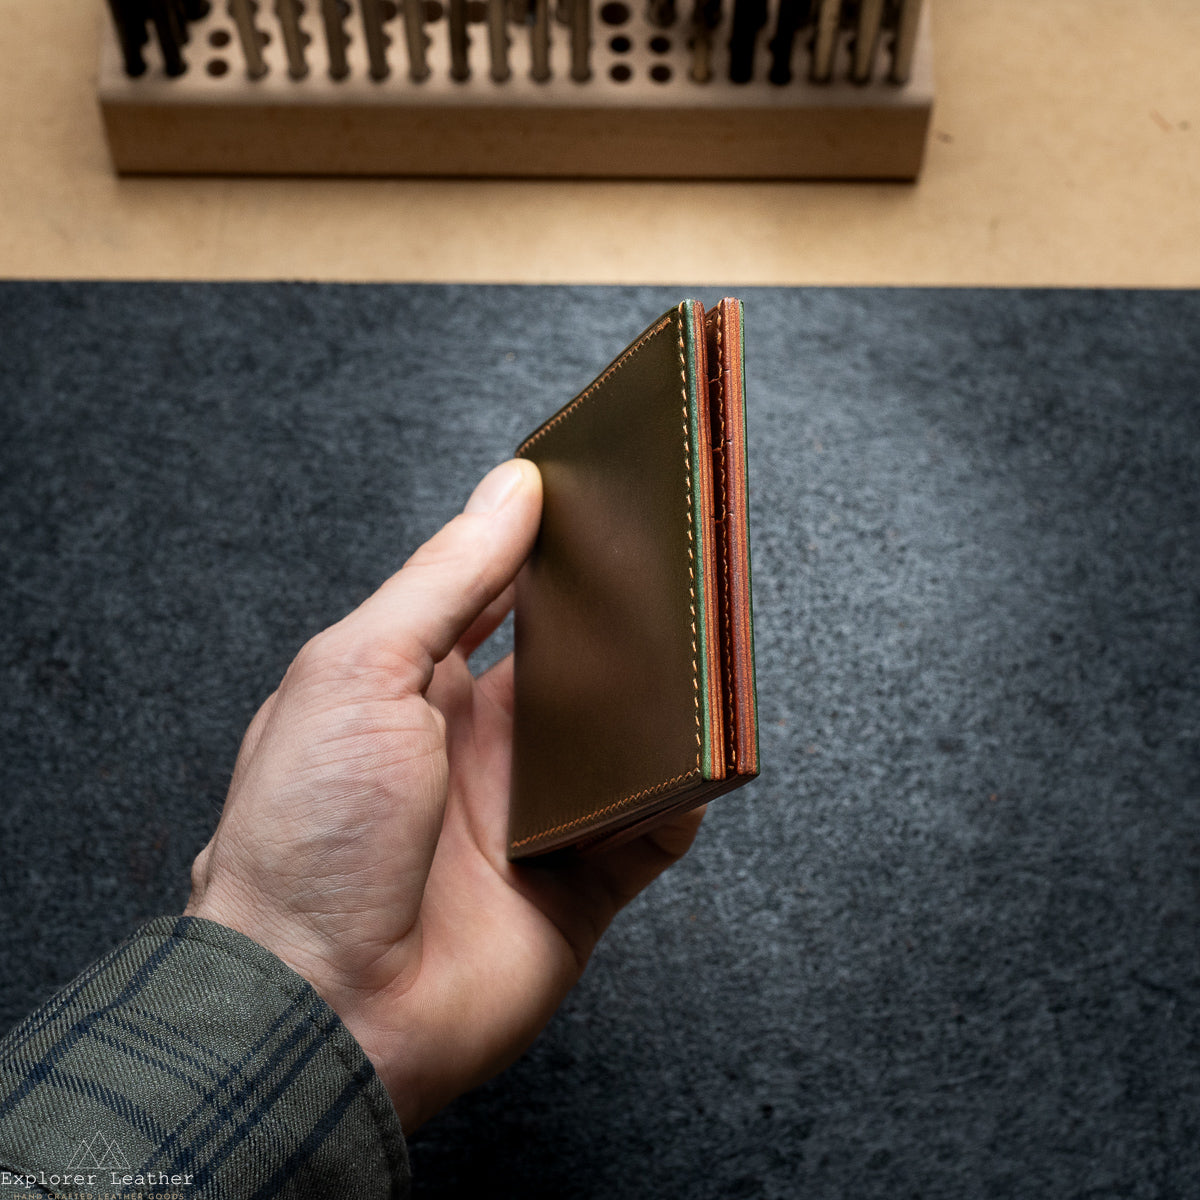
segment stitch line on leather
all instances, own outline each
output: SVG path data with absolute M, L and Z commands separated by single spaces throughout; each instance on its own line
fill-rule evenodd
M 701 767 L 703 748 L 700 695 L 700 674 L 698 662 L 698 642 L 695 561 L 695 518 L 692 489 L 692 471 L 686 359 L 683 331 L 683 306 L 680 305 L 677 341 L 680 366 L 682 404 L 682 424 L 685 474 L 684 478 L 687 507 L 687 524 L 690 613 L 691 617 L 693 692 L 697 752 L 696 769 Z M 703 337 L 703 327 L 698 334 Z
M 723 579 L 722 598 L 722 616 L 725 632 L 723 650 L 726 685 L 723 689 L 726 707 L 726 726 L 728 733 L 728 754 L 735 769 L 739 761 L 738 735 L 734 702 L 732 652 L 733 632 L 729 595 L 733 583 L 730 554 L 729 506 L 728 501 L 729 483 L 726 444 L 725 410 L 726 400 L 724 362 L 725 357 L 724 334 L 724 306 L 719 304 L 716 312 L 717 382 L 719 429 L 722 522 L 724 526 L 721 542 Z
M 538 831 L 512 843 L 514 849 L 574 828 L 589 821 L 606 815 L 645 798 L 665 791 L 678 784 L 686 782 L 700 775 L 700 769 L 697 767 L 664 782 L 645 788 L 583 815 L 548 829 Z
M 670 324 L 672 314 L 668 313 L 631 345 L 594 381 L 562 410 L 526 439 L 515 451 L 518 456 L 523 454 L 569 416 L 593 394 L 633 355 Z

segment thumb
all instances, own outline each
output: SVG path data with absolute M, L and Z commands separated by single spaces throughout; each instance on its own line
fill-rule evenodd
M 496 467 L 476 486 L 463 511 L 414 553 L 405 566 L 334 629 L 370 661 L 394 663 L 406 678 L 401 681 L 414 691 L 423 691 L 432 677 L 433 667 L 446 656 L 477 617 L 511 583 L 534 544 L 541 512 L 541 480 L 537 468 L 530 461 L 513 459 Z

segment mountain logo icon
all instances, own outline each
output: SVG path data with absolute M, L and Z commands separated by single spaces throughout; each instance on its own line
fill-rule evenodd
M 98 1130 L 91 1138 L 82 1140 L 67 1165 L 67 1169 L 129 1169 L 129 1162 L 116 1142 L 109 1139 Z

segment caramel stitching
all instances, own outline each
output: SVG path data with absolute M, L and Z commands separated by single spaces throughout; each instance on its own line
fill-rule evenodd
M 603 807 L 554 827 L 528 836 L 512 843 L 514 849 L 538 840 L 546 838 L 607 814 L 653 794 L 662 792 L 677 784 L 691 779 L 699 775 L 699 768 L 695 768 L 669 780 L 624 797 Z
M 580 406 L 588 397 L 604 384 L 613 373 L 632 355 L 670 324 L 671 314 L 666 314 L 657 325 L 646 331 L 636 342 L 631 345 L 591 384 L 562 410 L 526 439 L 516 450 L 516 455 L 521 455 Z

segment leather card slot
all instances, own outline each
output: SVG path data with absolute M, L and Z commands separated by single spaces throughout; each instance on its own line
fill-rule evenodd
M 725 436 L 726 520 L 728 627 L 732 737 L 738 749 L 737 774 L 754 775 L 758 773 L 757 721 L 754 681 L 753 640 L 747 500 L 748 496 L 746 459 L 742 332 L 739 303 L 724 299 L 718 308 L 722 345 L 721 362 Z
M 707 388 L 712 436 L 711 450 L 714 481 L 714 505 L 711 522 L 719 567 L 717 574 L 717 628 L 721 662 L 724 735 L 727 773 L 736 774 L 740 757 L 736 716 L 735 679 L 732 656 L 733 632 L 730 604 L 731 576 L 730 531 L 727 519 L 729 509 L 728 440 L 727 418 L 729 374 L 725 367 L 726 347 L 722 306 L 718 306 L 706 317 L 706 337 L 709 380 Z
M 695 474 L 697 503 L 691 515 L 694 532 L 693 541 L 699 556 L 701 608 L 697 633 L 698 652 L 703 655 L 704 706 L 707 755 L 702 751 L 702 767 L 707 778 L 723 779 L 727 772 L 728 721 L 724 717 L 724 675 L 719 624 L 722 564 L 721 550 L 711 525 L 719 482 L 715 476 L 711 447 L 717 434 L 712 426 L 708 392 L 709 372 L 704 309 L 697 301 L 680 305 L 680 345 L 684 411 L 694 420 L 695 442 L 688 455 L 690 472 Z M 688 353 L 690 348 L 692 374 L 688 377 Z

